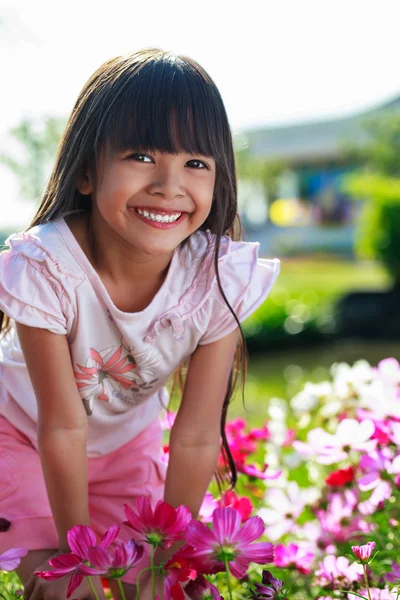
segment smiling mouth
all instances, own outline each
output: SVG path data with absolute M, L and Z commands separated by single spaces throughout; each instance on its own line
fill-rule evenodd
M 168 214 L 164 212 L 163 213 L 157 212 L 136 208 L 134 208 L 134 211 L 141 216 L 151 221 L 162 223 L 172 223 L 178 220 L 182 216 L 182 212 L 170 213 Z

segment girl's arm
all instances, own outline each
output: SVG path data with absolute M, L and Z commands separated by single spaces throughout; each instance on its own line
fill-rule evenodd
M 196 518 L 216 467 L 220 448 L 220 422 L 223 403 L 226 393 L 238 336 L 238 328 L 232 333 L 220 340 L 197 348 L 190 360 L 181 406 L 171 432 L 169 464 L 167 474 L 164 500 L 175 507 L 183 504 L 189 508 L 194 518 Z
M 78 524 L 89 524 L 87 466 L 86 446 L 88 425 L 86 413 L 78 391 L 73 371 L 68 343 L 66 336 L 53 333 L 47 330 L 17 324 L 18 335 L 38 403 L 38 447 L 51 508 L 59 537 L 59 547 L 61 551 L 69 551 L 66 534 L 71 527 Z

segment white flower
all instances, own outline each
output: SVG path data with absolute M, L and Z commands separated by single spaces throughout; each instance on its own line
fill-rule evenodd
M 375 449 L 376 445 L 376 441 L 370 439 L 375 429 L 373 421 L 365 418 L 361 423 L 354 419 L 345 419 L 339 423 L 335 434 L 331 434 L 321 428 L 317 428 L 309 432 L 307 439 L 309 444 L 294 441 L 293 446 L 301 455 L 306 456 L 317 455 L 316 460 L 321 464 L 331 464 L 345 460 L 348 456 L 351 450 L 355 450 L 369 452 Z
M 292 408 L 295 412 L 301 412 L 310 411 L 318 405 L 322 400 L 331 398 L 333 390 L 330 382 L 326 381 L 316 384 L 307 382 L 303 390 L 292 398 L 290 403 Z
M 296 481 L 290 481 L 285 485 L 285 489 L 275 488 L 267 491 L 266 496 L 266 507 L 260 509 L 258 514 L 264 521 L 266 525 L 266 534 L 268 538 L 274 541 L 278 540 L 285 534 L 293 530 L 296 521 L 302 512 L 305 506 L 315 501 L 319 494 L 315 488 L 300 489 Z
M 359 397 L 362 384 L 369 383 L 375 379 L 375 374 L 373 369 L 369 363 L 365 360 L 360 360 L 355 362 L 352 367 L 345 363 L 334 363 L 331 368 L 331 373 L 334 379 L 333 384 L 334 393 L 341 399 L 346 400 Z

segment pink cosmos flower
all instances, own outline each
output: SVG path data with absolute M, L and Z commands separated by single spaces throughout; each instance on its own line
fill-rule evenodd
M 112 553 L 101 545 L 89 548 L 88 553 L 88 559 L 93 567 L 87 567 L 87 575 L 104 575 L 108 578 L 117 578 L 121 577 L 141 559 L 143 555 L 144 549 L 142 545 L 138 544 L 132 539 L 127 543 L 119 543 Z
M 56 568 L 50 571 L 36 571 L 35 575 L 46 580 L 53 580 L 67 576 L 71 577 L 67 591 L 67 599 L 71 596 L 73 592 L 81 583 L 86 574 L 87 567 L 84 563 L 88 560 L 88 555 L 89 549 L 97 543 L 96 536 L 91 527 L 84 525 L 77 525 L 68 531 L 67 536 L 68 543 L 73 553 L 63 554 L 49 560 L 49 564 Z M 119 534 L 120 527 L 116 525 L 108 529 L 103 536 L 101 542 L 101 547 L 106 548 L 112 544 Z
M 214 572 L 225 570 L 225 559 L 233 575 L 237 578 L 241 578 L 252 561 L 261 564 L 273 561 L 273 545 L 269 542 L 252 543 L 264 533 L 264 523 L 260 517 L 251 517 L 241 528 L 241 520 L 239 512 L 230 508 L 221 508 L 215 510 L 213 514 L 213 529 L 211 530 L 204 524 L 193 519 L 189 525 L 186 534 L 186 541 L 192 548 L 191 554 L 196 558 L 207 561 L 209 568 Z
M 400 473 L 400 455 L 394 458 L 392 453 L 388 448 L 384 448 L 363 456 L 360 461 L 360 467 L 366 474 L 358 480 L 358 487 L 363 491 L 374 490 L 368 500 L 361 504 L 360 509 L 364 514 L 371 514 L 379 503 L 389 498 L 391 494 L 391 486 L 387 479 L 387 475 L 396 475 Z
M 349 589 L 352 583 L 358 581 L 363 573 L 362 566 L 355 562 L 350 565 L 348 558 L 341 556 L 337 557 L 333 555 L 327 555 L 323 561 L 319 562 L 320 568 L 319 570 L 315 571 L 315 582 L 322 587 L 328 587 L 331 589 L 336 589 L 340 588 L 345 589 Z
M 0 570 L 7 571 L 12 571 L 16 569 L 19 565 L 22 557 L 26 557 L 28 550 L 21 548 L 13 548 L 6 551 L 0 555 Z
M 274 563 L 276 566 L 284 568 L 293 567 L 299 572 L 303 574 L 307 574 L 311 572 L 311 565 L 315 557 L 312 552 L 308 552 L 293 543 L 289 543 L 286 547 L 282 544 L 275 546 L 275 554 Z
M 369 561 L 376 545 L 376 542 L 368 542 L 364 545 L 360 546 L 352 546 L 351 548 L 354 554 L 360 563 L 364 564 L 368 564 Z
M 396 600 L 397 593 L 393 590 L 392 592 L 387 588 L 382 589 L 378 588 L 373 588 L 369 587 L 369 593 L 372 600 Z M 367 598 L 368 594 L 367 590 L 365 588 L 357 590 L 358 597 L 352 593 L 348 592 L 348 600 L 359 600 L 360 595 L 361 595 Z
M 230 490 L 227 490 L 218 501 L 213 498 L 212 494 L 208 493 L 205 496 L 200 510 L 200 514 L 203 522 L 211 522 L 213 513 L 216 508 L 230 507 L 236 509 L 241 515 L 242 522 L 248 520 L 253 509 L 253 506 L 250 499 L 246 497 L 238 497 L 236 493 Z
M 394 583 L 398 583 L 400 580 L 400 564 L 394 563 L 393 561 L 392 566 L 392 572 L 387 573 L 385 577 L 385 579 L 389 582 Z
M 326 544 L 347 542 L 356 533 L 362 532 L 367 533 L 373 527 L 357 512 L 358 491 L 351 489 L 347 489 L 340 493 L 330 493 L 328 496 L 328 505 L 326 510 L 316 509 L 315 514 L 318 519 L 321 526 L 321 535 L 319 540 L 319 544 L 322 548 Z
M 261 470 L 256 464 L 248 464 L 244 463 L 242 464 L 238 464 L 237 467 L 238 472 L 243 473 L 249 476 L 264 480 L 275 480 L 281 475 L 281 471 L 277 471 L 272 473 L 266 473 L 267 467 L 268 469 L 268 464 L 265 462 Z
M 199 576 L 196 580 L 192 581 L 185 586 L 185 594 L 192 600 L 223 600 L 217 588 L 203 577 Z
M 124 505 L 125 515 L 127 519 L 124 523 L 139 533 L 144 535 L 148 543 L 155 547 L 158 546 L 163 549 L 169 548 L 173 542 L 182 539 L 189 523 L 193 519 L 188 508 L 180 505 L 176 510 L 170 505 L 162 500 L 158 501 L 153 512 L 149 498 L 142 496 L 137 499 L 136 508 L 136 512 L 126 504 Z

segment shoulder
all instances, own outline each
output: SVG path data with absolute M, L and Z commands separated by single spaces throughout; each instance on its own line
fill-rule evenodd
M 72 283 L 77 284 L 84 279 L 83 270 L 70 251 L 61 233 L 62 220 L 58 220 L 38 225 L 33 227 L 27 231 L 13 234 L 8 237 L 5 242 L 6 247 L 2 255 L 4 269 L 5 263 L 9 261 L 29 264 L 33 268 L 52 275 L 55 279 L 59 280 L 67 278 Z
M 259 243 L 253 243 L 241 241 L 234 241 L 225 235 L 221 238 L 217 249 L 217 237 L 209 232 L 198 232 L 192 236 L 181 254 L 181 259 L 186 267 L 184 270 L 189 277 L 190 287 L 193 291 L 200 286 L 204 294 L 207 290 L 222 299 L 218 283 L 219 278 L 223 291 L 234 301 L 239 300 L 249 286 L 253 285 L 257 282 L 262 287 L 272 287 L 280 271 L 280 260 L 276 258 L 259 258 Z
M 210 343 L 229 334 L 238 325 L 229 308 L 233 310 L 240 322 L 245 319 L 260 306 L 267 297 L 277 278 L 280 270 L 280 261 L 276 259 L 259 258 L 259 243 L 236 242 L 223 235 L 217 248 L 217 237 L 208 232 L 199 232 L 194 234 L 180 252 L 179 259 L 175 264 L 173 283 L 176 294 L 172 294 L 179 303 L 171 310 L 184 319 L 191 319 L 200 336 L 200 344 Z M 178 269 L 177 265 L 183 267 Z

